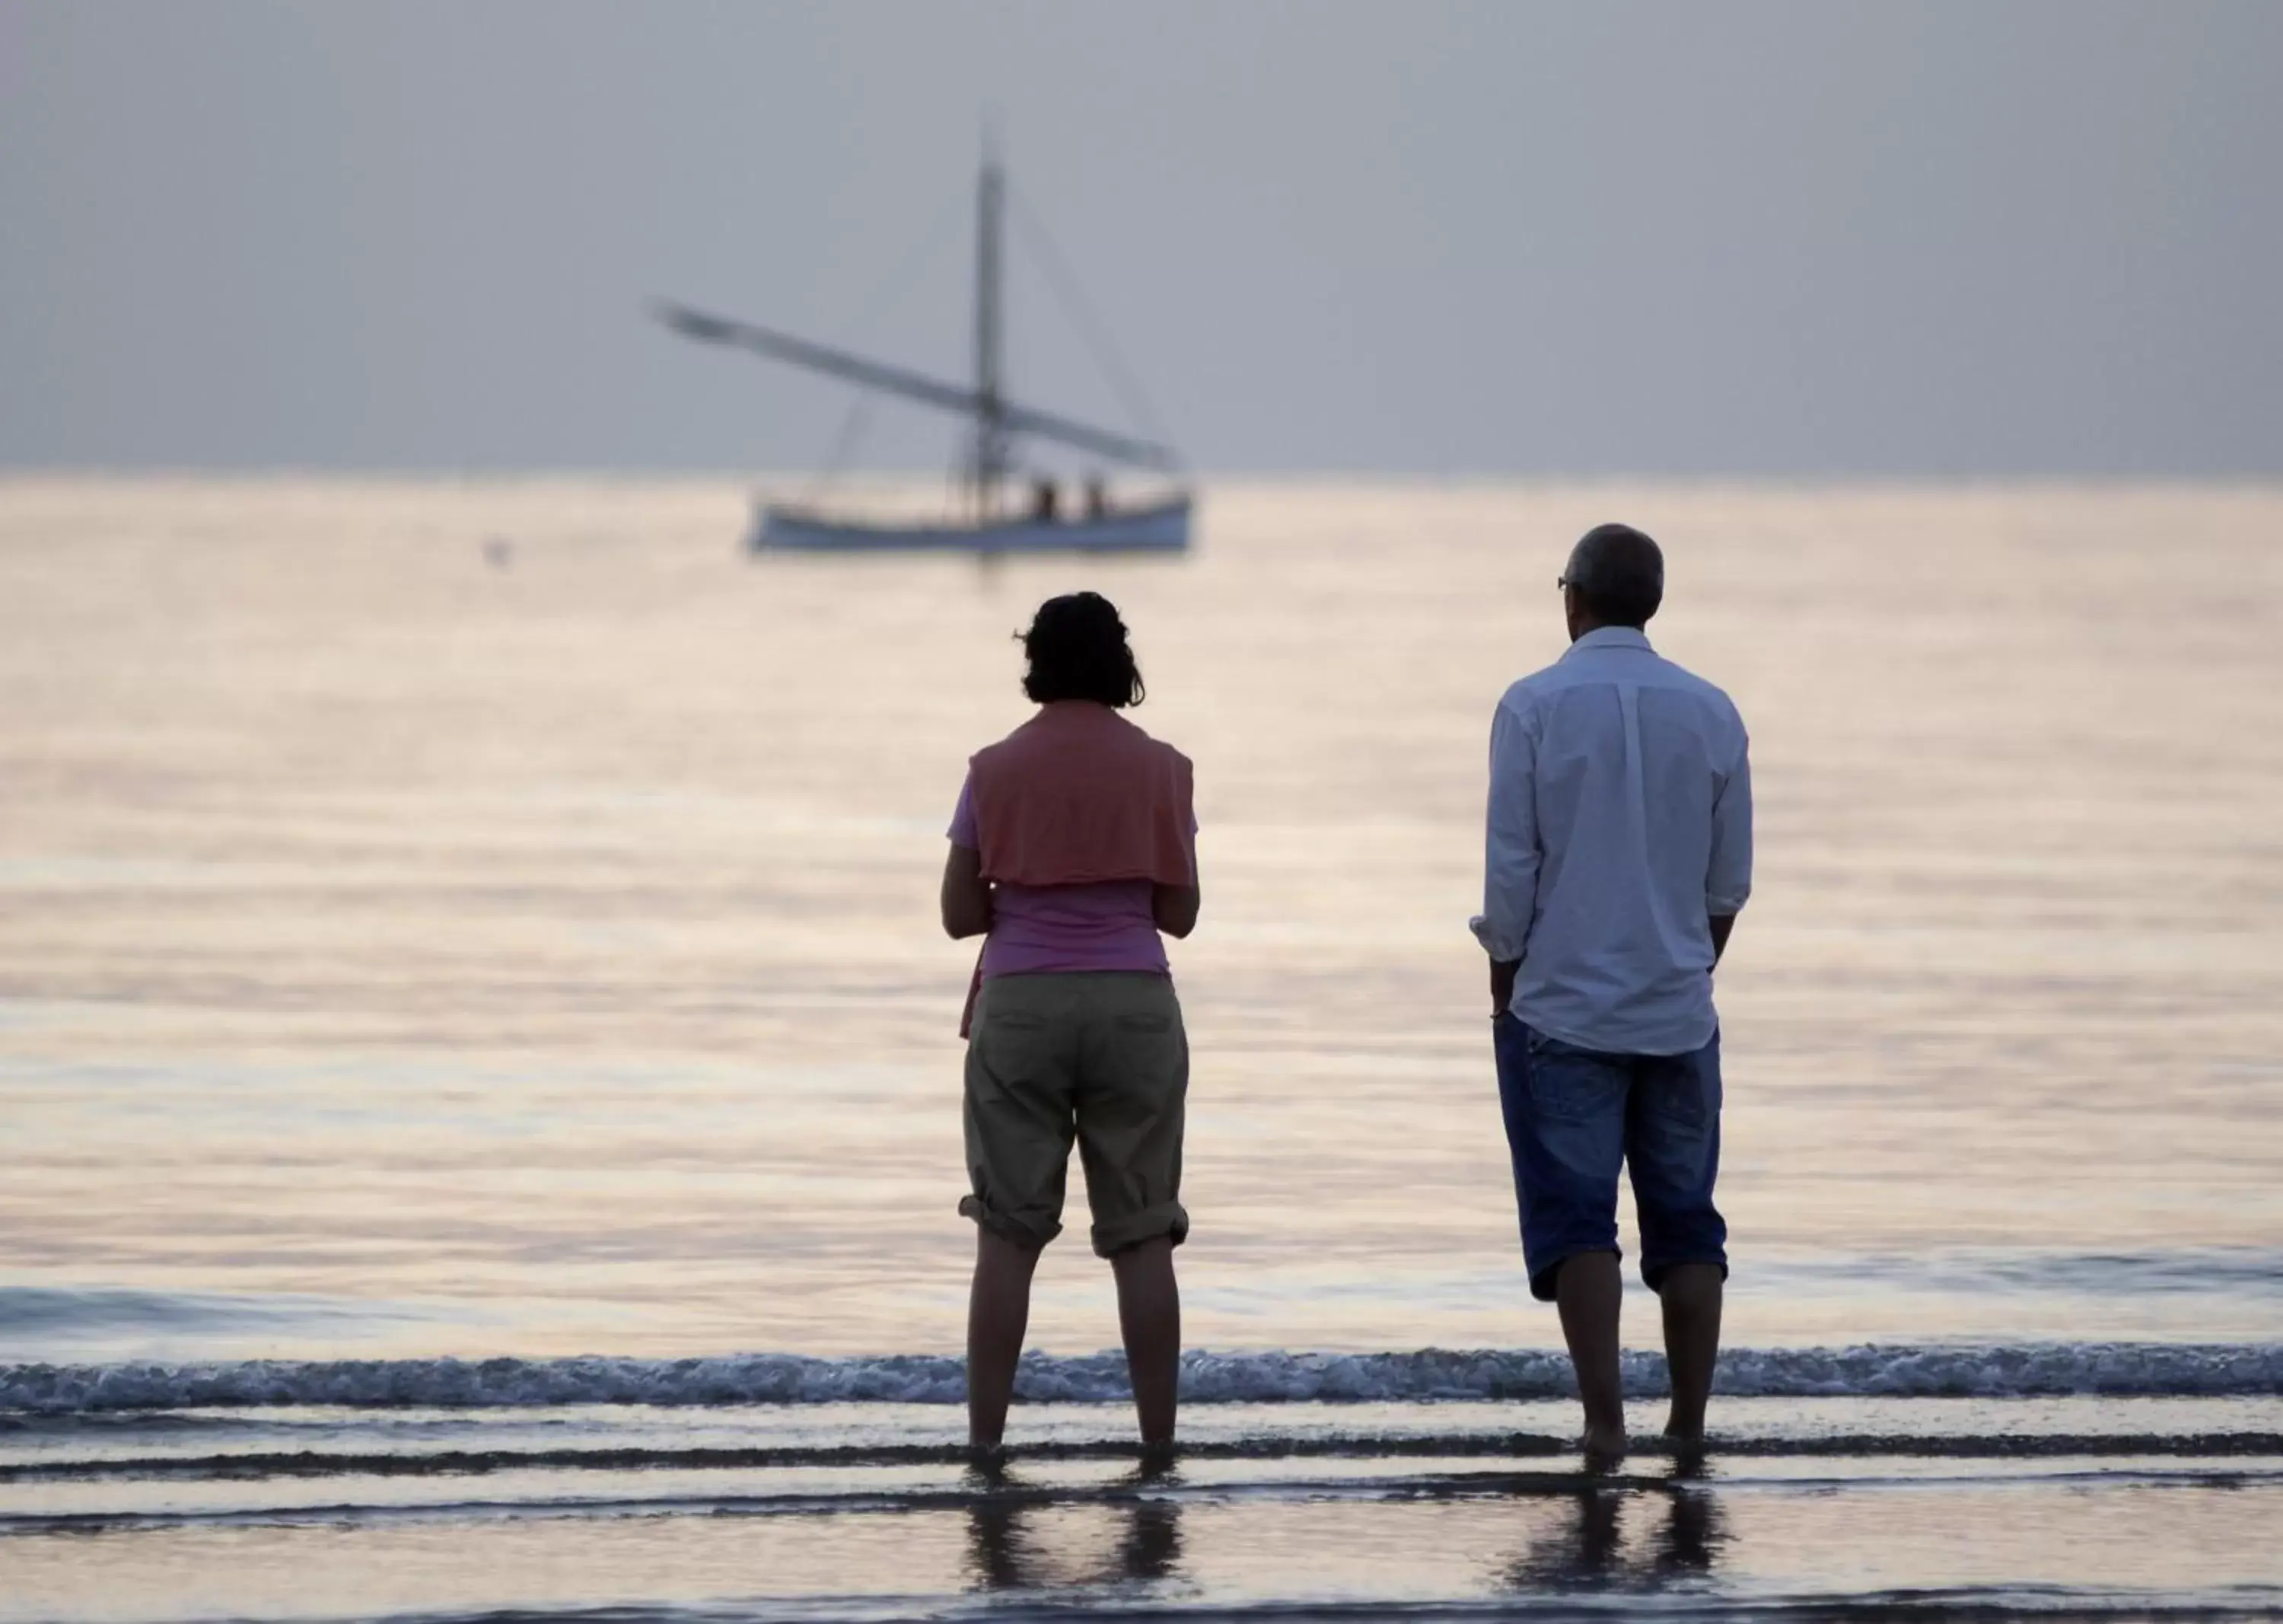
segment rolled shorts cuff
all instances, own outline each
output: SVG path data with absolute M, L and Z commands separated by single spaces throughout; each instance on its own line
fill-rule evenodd
M 1698 1264 L 1718 1265 L 1724 1284 L 1728 1280 L 1730 1272 L 1728 1260 L 1723 1251 L 1695 1256 L 1660 1257 L 1653 1261 L 1643 1259 L 1642 1278 L 1652 1291 L 1661 1291 L 1664 1279 L 1673 1268 Z
M 1098 1256 L 1107 1259 L 1129 1247 L 1161 1237 L 1169 1237 L 1173 1245 L 1179 1246 L 1186 1240 L 1189 1227 L 1189 1216 L 1178 1202 L 1165 1202 L 1122 1217 L 1111 1223 L 1093 1225 L 1091 1235 L 1094 1250 Z
M 1607 1253 L 1617 1258 L 1622 1266 L 1623 1248 L 1616 1245 L 1586 1243 L 1573 1245 L 1559 1251 L 1551 1258 L 1539 1261 L 1530 1269 L 1529 1283 L 1531 1297 L 1538 1301 L 1552 1302 L 1556 1300 L 1558 1275 L 1562 1265 L 1576 1257 L 1598 1253 Z
M 1024 1218 L 992 1210 L 981 1198 L 971 1194 L 960 1200 L 957 1210 L 961 1215 L 975 1222 L 980 1229 L 1029 1249 L 1041 1249 L 1058 1237 L 1064 1227 L 1057 1219 L 1042 1217 Z

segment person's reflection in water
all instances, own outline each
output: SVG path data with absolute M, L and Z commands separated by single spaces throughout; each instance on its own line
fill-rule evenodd
M 1141 1501 L 1131 1506 L 1118 1558 L 1118 1577 L 1132 1582 L 1149 1582 L 1171 1577 L 1176 1571 L 1180 1553 L 1180 1506 L 1176 1501 L 1166 1499 Z
M 1677 1581 L 1709 1574 L 1714 1567 L 1720 1550 L 1729 1538 L 1715 1496 L 1707 1487 L 1675 1487 L 1668 1494 L 1669 1509 L 1663 1526 L 1658 1530 L 1651 1564 L 1660 1581 Z
M 970 1508 L 970 1560 L 976 1588 L 990 1590 L 1031 1588 L 1041 1582 L 1035 1553 L 1028 1550 L 1018 1524 L 1024 1503 L 995 1496 L 973 1503 Z
M 1596 1588 L 1611 1582 L 1620 1548 L 1619 1516 L 1625 1491 L 1590 1482 L 1575 1492 L 1561 1522 L 1550 1533 L 1533 1541 L 1512 1570 L 1513 1587 L 1524 1589 Z
M 1556 1528 L 1533 1542 L 1508 1572 L 1510 1588 L 1524 1590 L 1601 1589 L 1653 1590 L 1701 1581 L 1713 1573 L 1729 1537 L 1715 1495 L 1690 1473 L 1680 1473 L 1659 1489 L 1625 1489 L 1605 1484 L 1588 1484 L 1577 1490 Z M 1643 1559 L 1626 1559 L 1620 1522 L 1627 1501 L 1633 1502 L 1635 1519 L 1646 1513 L 1657 1518 Z
M 1032 1517 L 1055 1509 L 1023 1495 L 1004 1493 L 1009 1485 L 1003 1473 L 984 1472 L 973 1479 L 984 1491 L 970 1505 L 970 1555 L 975 1589 L 995 1590 L 1148 1583 L 1166 1579 L 1177 1572 L 1181 1548 L 1179 1503 L 1172 1498 L 1136 1498 L 1117 1505 L 1122 1522 L 1118 1545 L 1110 1560 L 1095 1571 L 1064 1577 L 1054 1573 L 1026 1529 Z M 1166 1479 L 1163 1471 L 1146 1469 L 1130 1480 L 1134 1487 L 1146 1488 Z
M 1659 1582 L 1679 1583 L 1711 1573 L 1728 1536 L 1717 1496 L 1710 1487 L 1705 1457 L 1701 1450 L 1684 1448 L 1677 1453 L 1667 1487 L 1668 1511 L 1653 1547 L 1652 1566 Z

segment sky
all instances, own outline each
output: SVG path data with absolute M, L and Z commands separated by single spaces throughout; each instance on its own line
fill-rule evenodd
M 2258 0 L 1738 0 L 1712 4 L 1447 0 L 847 0 L 798 4 L 0 0 L 0 467 L 93 470 L 791 471 L 827 462 L 852 420 L 848 387 L 666 335 L 646 312 L 669 295 L 957 379 L 968 371 L 973 186 L 985 121 L 995 121 L 1019 207 L 1009 244 L 1010 392 L 1117 429 L 1159 426 L 1204 471 L 1487 476 L 2274 476 L 2283 464 L 2283 5 Z M 955 426 L 916 407 L 858 413 L 846 460 L 881 470 L 945 467 Z M 1057 298 L 1056 265 L 1082 290 L 1075 314 Z

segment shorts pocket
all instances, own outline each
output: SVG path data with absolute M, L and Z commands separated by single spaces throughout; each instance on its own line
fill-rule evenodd
M 1721 1084 L 1715 1050 L 1679 1057 L 1657 1066 L 1643 1083 L 1644 1112 L 1664 1128 L 1692 1137 L 1703 1134 L 1718 1116 L 1721 1106 Z
M 1187 1041 L 1178 1007 L 1167 997 L 1155 997 L 1124 1007 L 1102 1011 L 1087 1033 L 1082 1047 L 1080 1096 L 1098 1122 L 1119 1121 L 1136 1128 L 1170 1108 L 1176 1110 L 1187 1085 Z
M 1594 1121 L 1622 1113 L 1625 1082 L 1622 1074 L 1586 1051 L 1533 1035 L 1530 1046 L 1528 1090 L 1533 1112 L 1544 1120 L 1573 1122 Z
M 972 1056 L 981 1065 L 970 1067 L 970 1074 L 996 1087 L 1020 1086 L 1037 1088 L 1050 1072 L 1054 1044 L 1053 1023 L 1046 1014 L 1027 1009 L 993 1009 L 986 1003 L 970 1039 Z
M 1710 1118 L 1712 1111 L 1697 1081 L 1685 1074 L 1668 1073 L 1657 1077 L 1647 1090 L 1647 1113 L 1664 1127 L 1687 1134 L 1701 1133 Z

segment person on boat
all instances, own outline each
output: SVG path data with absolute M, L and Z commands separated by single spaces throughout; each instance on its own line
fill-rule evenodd
M 1144 1447 L 1162 1453 L 1175 1435 L 1180 1308 L 1173 1256 L 1190 1226 L 1180 1193 L 1189 1050 L 1162 937 L 1188 937 L 1200 910 L 1191 762 L 1118 714 L 1146 697 L 1126 626 L 1106 598 L 1084 591 L 1044 603 L 1023 638 L 1028 665 L 1023 688 L 1040 710 L 1009 738 L 973 755 L 952 822 L 940 898 L 942 925 L 952 938 L 985 937 L 965 1018 L 964 1137 L 970 1186 L 958 1210 L 978 1228 L 967 1339 L 970 1443 L 987 1457 L 1000 1448 L 1027 1321 L 1031 1280 L 1041 1250 L 1061 1232 L 1068 1160 L 1075 1143 L 1085 1174 L 1094 1248 L 1115 1273 L 1123 1339 Z
M 1714 1203 L 1722 1093 L 1712 972 L 1750 891 L 1752 835 L 1747 730 L 1722 691 L 1654 653 L 1644 629 L 1664 597 L 1663 554 L 1649 537 L 1625 525 L 1603 525 L 1578 541 L 1559 581 L 1571 646 L 1558 663 L 1509 687 L 1492 720 L 1484 906 L 1471 925 L 1489 956 L 1496 1064 L 1532 1296 L 1556 1303 L 1583 1401 L 1588 1454 L 1612 1458 L 1626 1448 L 1618 1356 L 1621 1278 L 1616 1215 L 1620 1163 L 1629 1163 L 1641 1237 L 1643 1280 L 1660 1296 L 1672 1393 L 1667 1434 L 1683 1446 L 1700 1442 L 1718 1346 L 1727 1228 Z
M 1059 519 L 1059 489 L 1053 478 L 1041 476 L 1033 481 L 1032 518 L 1035 522 L 1055 523 Z

